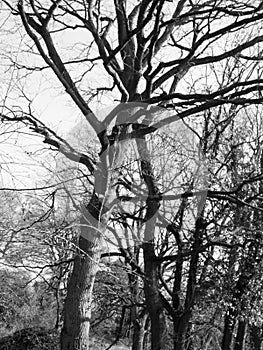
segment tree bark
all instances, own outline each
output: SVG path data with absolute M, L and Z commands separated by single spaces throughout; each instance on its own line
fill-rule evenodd
M 89 346 L 89 336 L 91 312 L 92 296 L 93 288 L 101 253 L 101 244 L 99 238 L 92 242 L 86 239 L 81 236 L 79 242 L 80 252 L 75 256 L 73 270 L 69 282 L 67 295 L 64 307 L 64 323 L 61 335 L 61 350 L 88 350 Z
M 233 299 L 226 313 L 225 318 L 225 324 L 223 337 L 222 344 L 222 350 L 230 350 L 232 341 L 234 328 L 236 324 L 239 313 L 240 308 L 242 308 L 242 296 L 247 292 L 250 280 L 252 279 L 255 273 L 256 263 L 256 259 L 258 252 L 258 243 L 253 241 L 252 241 L 248 247 L 248 251 L 249 253 L 243 263 L 242 269 L 237 282 L 234 289 L 233 294 Z M 242 349 L 242 339 L 245 335 L 244 325 L 239 324 L 238 330 L 239 334 L 238 335 L 239 338 L 236 350 Z
M 246 320 L 239 320 L 238 325 L 237 335 L 236 336 L 234 350 L 245 350 L 245 344 L 246 336 L 247 324 Z
M 131 297 L 133 305 L 130 310 L 130 321 L 133 327 L 132 342 L 132 350 L 143 350 L 144 339 L 146 322 L 148 316 L 145 307 L 141 310 L 138 309 L 141 308 L 137 305 L 143 302 L 143 300 L 141 300 L 140 293 L 139 279 L 133 267 L 128 275 Z M 138 247 L 134 247 L 134 252 L 136 263 L 139 264 L 138 258 L 140 249 Z
M 150 155 L 145 138 L 138 140 L 136 140 L 139 154 L 141 159 L 141 165 L 142 175 L 148 190 L 148 196 L 146 203 L 147 208 L 145 218 L 145 225 L 143 249 L 145 278 L 144 281 L 144 288 L 146 303 L 151 322 L 151 350 L 166 350 L 166 322 L 164 309 L 159 289 L 159 265 L 156 260 L 155 245 L 154 236 L 155 238 L 155 230 L 157 217 L 157 213 L 159 208 L 159 202 L 151 198 L 159 194 L 159 192 L 155 178 Z
M 222 346 L 222 350 L 230 350 L 232 341 L 233 333 L 236 321 L 236 316 L 237 318 L 238 313 L 233 305 L 231 305 L 226 313 L 225 318 L 224 326 L 224 330 L 222 342 L 221 348 Z
M 89 346 L 89 336 L 91 313 L 93 288 L 102 250 L 102 239 L 105 235 L 107 225 L 111 212 L 113 208 L 112 203 L 116 198 L 114 186 L 115 180 L 118 175 L 114 170 L 122 160 L 125 153 L 119 145 L 119 133 L 113 134 L 115 143 L 111 148 L 106 134 L 100 135 L 100 139 L 102 147 L 100 154 L 100 162 L 94 174 L 94 190 L 88 205 L 82 208 L 82 215 L 80 223 L 81 231 L 78 248 L 78 253 L 74 260 L 73 270 L 70 278 L 64 308 L 64 323 L 61 335 L 61 350 L 88 350 Z M 126 133 L 128 128 L 117 126 L 117 132 L 123 129 Z
M 105 217 L 102 215 L 102 205 L 95 191 L 88 205 L 83 210 L 80 222 L 80 235 L 78 245 L 78 250 L 74 260 L 73 269 L 69 281 L 67 291 L 67 295 L 64 306 L 64 322 L 61 334 L 61 350 L 88 350 L 89 346 L 89 336 L 93 289 L 96 275 L 101 255 L 103 231 L 105 227 L 102 223 Z M 99 223 L 99 215 L 102 216 Z
M 175 320 L 174 321 L 174 350 L 185 350 L 186 340 L 186 336 L 189 322 L 191 315 L 191 313 L 189 312 L 184 312 Z
M 144 288 L 146 303 L 150 318 L 151 322 L 151 350 L 166 350 L 165 338 L 166 340 L 166 326 L 164 309 L 160 295 L 159 288 L 159 284 L 158 265 L 155 258 L 154 243 L 152 239 L 151 239 L 143 244 L 144 259 L 145 273 Z M 147 221 L 145 231 L 145 238 L 149 238 L 153 233 L 154 235 L 156 218 L 155 216 Z M 151 204 L 148 208 L 152 208 Z
M 144 344 L 145 328 L 147 319 L 147 315 L 145 314 L 144 314 L 141 319 L 134 323 L 133 341 L 132 346 L 132 350 L 143 350 L 144 348 Z
M 151 322 L 151 350 L 165 350 L 165 338 L 166 334 L 165 319 L 164 311 L 162 303 L 160 298 L 158 286 L 158 281 L 157 266 L 153 261 L 151 244 L 144 243 L 144 255 L 145 271 L 146 277 L 144 286 L 146 302 Z
M 193 235 L 194 237 L 193 249 L 193 253 L 190 261 L 188 282 L 187 283 L 185 302 L 182 310 L 178 310 L 179 303 L 176 307 L 178 311 L 176 311 L 177 316 L 174 321 L 174 350 L 186 350 L 187 340 L 187 335 L 189 335 L 189 322 L 191 318 L 195 297 L 195 290 L 197 281 L 197 273 L 198 267 L 199 255 L 198 251 L 201 244 L 201 239 L 203 231 L 203 222 L 202 217 L 199 217 L 196 222 L 195 230 Z M 181 270 L 180 274 L 183 272 Z M 180 278 L 181 281 L 181 275 Z
M 261 350 L 262 336 L 262 329 L 259 327 L 255 325 L 251 325 L 250 327 L 249 325 L 250 340 L 252 347 L 253 350 Z

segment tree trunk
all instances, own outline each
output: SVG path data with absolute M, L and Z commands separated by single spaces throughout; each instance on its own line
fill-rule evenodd
M 67 295 L 64 307 L 64 323 L 61 335 L 61 350 L 88 350 L 89 346 L 89 336 L 91 312 L 92 295 L 95 278 L 97 271 L 101 253 L 100 248 L 100 241 L 91 242 L 80 236 L 80 243 L 79 245 L 80 249 L 86 253 L 81 252 L 75 257 L 73 269 L 69 282 Z
M 141 167 L 142 175 L 148 190 L 148 197 L 146 201 L 147 210 L 145 217 L 145 225 L 143 249 L 145 278 L 144 281 L 144 288 L 146 303 L 151 322 L 151 350 L 166 350 L 166 326 L 164 309 L 159 290 L 159 265 L 156 260 L 155 247 L 155 233 L 157 214 L 159 207 L 159 202 L 151 198 L 159 194 L 159 192 L 152 166 L 152 162 L 145 138 L 140 139 L 136 139 L 137 146 L 141 161 Z
M 189 321 L 190 321 L 194 304 L 197 275 L 199 256 L 198 252 L 201 244 L 201 239 L 204 227 L 202 217 L 201 215 L 196 221 L 195 230 L 193 235 L 194 237 L 193 249 L 193 253 L 190 262 L 187 286 L 186 295 L 183 311 L 177 311 L 178 315 L 174 321 L 174 350 L 185 350 L 187 345 L 187 335 L 190 335 Z M 177 310 L 179 305 L 176 305 Z
M 133 337 L 132 350 L 143 350 L 144 348 L 144 341 L 145 329 L 147 318 L 147 314 L 143 315 L 141 319 L 136 322 L 134 322 L 134 328 Z
M 61 334 L 61 350 L 88 350 L 89 346 L 89 336 L 93 289 L 96 275 L 100 259 L 102 246 L 103 224 L 98 222 L 98 218 L 101 212 L 101 205 L 97 196 L 94 192 L 89 204 L 86 208 L 83 208 L 82 216 L 80 222 L 80 230 L 81 232 L 78 244 L 78 250 L 74 260 L 73 269 L 69 281 L 67 291 L 67 295 L 64 306 L 64 322 Z
M 74 261 L 73 270 L 69 282 L 64 308 L 64 323 L 61 335 L 61 350 L 88 350 L 89 346 L 89 336 L 92 300 L 93 288 L 102 250 L 102 239 L 105 235 L 107 224 L 113 208 L 112 202 L 116 199 L 116 193 L 114 186 L 119 173 L 113 171 L 121 162 L 126 153 L 123 151 L 124 143 L 119 146 L 119 134 L 123 128 L 126 133 L 128 128 L 116 125 L 116 135 L 114 132 L 114 144 L 112 148 L 106 135 L 106 131 L 99 136 L 102 148 L 100 154 L 100 162 L 94 173 L 94 187 L 93 194 L 88 205 L 82 208 L 81 226 L 81 233 L 79 241 L 79 249 Z M 130 142 L 128 139 L 126 143 Z
M 166 326 L 164 310 L 160 296 L 158 285 L 158 267 L 155 261 L 154 263 L 153 248 L 154 250 L 152 243 L 148 242 L 143 244 L 144 251 L 144 255 L 145 273 L 146 277 L 144 283 L 144 288 L 147 308 L 148 310 L 151 322 L 151 350 L 165 350 L 166 348 L 165 340 L 166 336 Z M 145 225 L 148 226 L 149 222 Z
M 244 320 L 239 320 L 237 334 L 236 336 L 234 350 L 245 350 L 246 331 L 247 327 L 247 322 Z
M 222 350 L 231 350 L 231 346 L 234 328 L 236 321 L 237 313 L 233 305 L 231 305 L 228 310 L 225 316 L 224 329 L 223 337 L 221 346 Z
M 259 327 L 255 325 L 251 325 L 249 328 L 250 334 L 250 340 L 252 347 L 253 350 L 261 350 L 262 336 L 262 329 Z
M 188 322 L 188 326 L 186 334 L 186 350 L 195 350 L 195 348 L 193 342 L 192 331 L 193 333 L 192 327 L 192 323 L 190 322 Z
M 143 350 L 144 338 L 145 332 L 145 328 L 148 315 L 145 308 L 141 309 L 138 305 L 143 303 L 144 301 L 140 295 L 139 277 L 135 269 L 131 266 L 131 270 L 128 274 L 130 291 L 131 294 L 132 306 L 130 309 L 130 322 L 133 329 L 132 340 L 132 350 Z M 140 247 L 134 247 L 134 259 L 139 266 L 139 257 Z
M 145 328 L 145 332 L 143 344 L 143 349 L 146 350 L 150 349 L 150 342 L 151 338 L 150 333 L 150 326 L 151 328 L 150 322 L 151 324 L 150 319 L 150 317 L 148 316 L 146 320 Z
M 190 312 L 186 312 L 182 314 L 175 320 L 174 321 L 174 350 L 185 350 L 186 346 L 186 338 L 189 321 L 191 317 L 191 313 Z

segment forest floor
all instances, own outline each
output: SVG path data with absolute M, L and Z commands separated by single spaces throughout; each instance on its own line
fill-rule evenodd
M 38 327 L 30 328 L 17 331 L 13 334 L 2 338 L 0 338 L 0 350 L 59 350 L 59 334 L 54 330 L 48 330 Z M 92 338 L 90 345 L 90 350 L 106 350 L 110 345 L 109 343 L 102 341 L 97 338 Z M 113 350 L 127 350 L 131 349 L 123 344 L 113 345 L 110 349 Z

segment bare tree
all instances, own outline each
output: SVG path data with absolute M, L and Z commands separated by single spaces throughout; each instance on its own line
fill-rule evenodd
M 176 230 L 188 206 L 188 199 L 195 197 L 202 201 L 204 191 L 196 193 L 191 189 L 191 180 L 180 194 L 165 197 L 159 187 L 149 148 L 149 136 L 181 119 L 196 133 L 202 128 L 200 140 L 204 154 L 206 148 L 205 144 L 212 127 L 217 137 L 224 126 L 242 109 L 249 111 L 262 103 L 261 53 L 260 44 L 263 40 L 261 24 L 263 16 L 261 1 L 238 2 L 233 0 L 193 1 L 181 0 L 173 2 L 163 0 L 123 1 L 59 1 L 45 2 L 21 0 L 17 3 L 3 0 L 12 15 L 19 17 L 28 38 L 25 44 L 26 53 L 37 57 L 34 63 L 12 59 L 12 63 L 18 70 L 35 72 L 51 70 L 96 134 L 101 146 L 97 162 L 88 154 L 76 150 L 64 139 L 37 119 L 30 107 L 27 112 L 6 101 L 1 117 L 3 122 L 22 122 L 42 136 L 46 144 L 59 151 L 71 160 L 81 163 L 94 176 L 93 191 L 88 203 L 82 207 L 81 234 L 79 240 L 79 251 L 75 258 L 64 309 L 64 323 L 61 339 L 62 349 L 88 349 L 92 292 L 102 248 L 102 237 L 107 235 L 108 223 L 119 197 L 114 185 L 121 176 L 116 169 L 125 159 L 124 144 L 130 144 L 132 139 L 136 139 L 136 148 L 140 157 L 139 168 L 146 192 L 143 229 L 144 287 L 146 302 L 151 322 L 151 349 L 155 350 L 167 348 L 166 312 L 172 313 L 174 321 L 174 350 L 184 349 L 198 275 L 197 267 L 203 248 L 201 238 L 205 233 L 204 214 L 201 209 L 194 227 L 189 266 L 189 271 L 184 312 L 180 308 L 180 289 L 178 283 L 184 272 L 184 263 L 181 258 L 186 253 Z M 159 256 L 155 233 L 158 225 L 158 211 L 162 200 L 176 201 L 178 197 L 183 199 L 173 223 L 168 226 L 178 246 L 178 254 L 169 257 Z M 160 262 L 176 260 L 176 278 L 172 292 L 173 309 L 166 303 L 160 290 Z M 239 190 L 247 180 L 240 178 L 238 188 L 228 190 L 216 187 L 204 192 L 213 200 L 236 201 L 246 206 L 250 203 L 238 198 Z M 123 102 L 101 120 L 92 111 L 91 105 L 98 96 L 105 102 L 105 97 Z M 210 120 L 209 113 L 220 109 L 227 111 L 227 120 Z M 72 32 L 76 33 L 72 38 L 72 46 L 69 50 L 63 39 Z M 206 115 L 204 125 L 197 124 L 201 115 Z M 160 106 L 168 112 L 162 114 L 155 106 Z M 102 78 L 98 83 L 95 74 L 99 73 Z

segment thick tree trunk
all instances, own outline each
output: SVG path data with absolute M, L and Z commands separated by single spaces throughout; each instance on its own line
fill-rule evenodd
M 245 350 L 246 331 L 247 327 L 247 322 L 244 320 L 239 320 L 237 334 L 236 336 L 234 350 Z
M 64 322 L 61 334 L 61 350 L 88 350 L 89 346 L 89 336 L 91 313 L 93 288 L 100 259 L 102 246 L 103 226 L 98 220 L 101 210 L 101 204 L 96 194 L 94 193 L 87 207 L 83 209 L 82 216 L 80 222 L 80 229 L 81 233 L 79 239 L 78 250 L 74 260 L 74 263 L 67 290 L 67 295 L 64 306 Z
M 112 203 L 116 198 L 116 193 L 114 187 L 115 181 L 118 176 L 113 170 L 120 164 L 125 154 L 120 146 L 118 148 L 118 131 L 115 137 L 115 147 L 110 147 L 108 138 L 104 133 L 100 135 L 100 139 L 102 147 L 100 154 L 100 162 L 94 174 L 95 177 L 93 194 L 88 205 L 82 208 L 82 215 L 80 224 L 81 230 L 78 252 L 74 260 L 74 264 L 67 291 L 67 295 L 64 307 L 64 322 L 61 337 L 61 350 L 88 350 L 89 346 L 89 336 L 91 313 L 93 288 L 102 250 L 102 239 L 105 235 L 107 225 L 111 212 L 113 208 Z M 124 127 L 124 132 L 128 131 Z
M 166 350 L 166 326 L 164 310 L 160 296 L 158 285 L 158 267 L 154 259 L 155 257 L 153 244 L 150 242 L 148 242 L 143 244 L 144 251 L 144 255 L 145 273 L 146 277 L 144 283 L 144 288 L 147 308 L 148 310 L 151 322 L 151 350 Z M 146 227 L 151 226 L 151 223 L 147 222 Z
M 175 320 L 174 321 L 174 350 L 185 350 L 186 348 L 186 341 L 187 331 L 191 314 L 190 312 L 186 312 L 180 316 Z
M 61 350 L 88 350 L 89 346 L 89 336 L 91 312 L 92 295 L 95 278 L 97 271 L 101 253 L 100 246 L 100 241 L 91 242 L 80 236 L 80 242 L 79 246 L 82 251 L 75 257 L 74 264 L 68 287 L 68 291 L 64 307 L 64 323 L 61 335 Z

